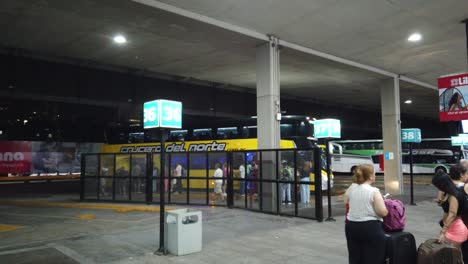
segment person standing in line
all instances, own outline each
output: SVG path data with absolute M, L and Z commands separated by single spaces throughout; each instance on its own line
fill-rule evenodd
M 304 182 L 309 182 L 310 180 L 310 174 L 312 170 L 312 163 L 309 161 L 305 161 L 302 168 L 300 176 L 301 185 L 300 190 L 301 202 L 305 204 L 309 204 L 310 196 L 310 187 L 309 183 L 301 183 Z
M 345 204 L 349 204 L 349 211 L 346 218 L 345 229 L 350 264 L 367 264 L 384 263 L 386 246 L 386 240 L 382 218 L 389 214 L 384 202 L 384 200 L 378 188 L 371 186 L 375 181 L 375 175 L 373 166 L 368 164 L 360 165 L 355 171 L 354 178 L 354 183 L 346 190 L 344 200 Z
M 135 162 L 132 168 L 132 169 L 131 173 L 133 186 L 133 191 L 137 193 L 141 193 L 141 179 L 140 177 L 144 176 L 142 168 L 139 163 Z
M 222 186 L 223 194 L 222 192 L 223 197 L 227 197 L 226 188 L 227 190 L 227 185 L 228 169 L 227 162 L 224 162 L 222 166 L 223 176 L 223 181 Z
M 437 202 L 440 206 L 446 200 L 447 196 L 448 195 L 444 192 L 440 190 L 438 190 L 437 195 Z M 468 160 L 466 159 L 462 159 L 459 161 L 459 165 L 464 166 L 462 167 L 468 168 Z M 455 185 L 458 187 L 466 186 L 465 185 L 465 181 L 460 181 Z M 468 179 L 468 178 L 466 179 L 467 181 Z M 467 190 L 468 192 L 468 189 Z
M 178 162 L 174 170 L 174 175 L 172 176 L 176 177 L 173 179 L 173 193 L 175 194 L 179 194 L 181 191 L 182 184 L 181 180 L 182 172 L 183 169 L 181 164 L 182 163 Z
M 216 163 L 215 166 L 215 171 L 213 176 L 214 178 L 214 189 L 215 199 L 219 198 L 218 197 L 218 196 L 222 199 L 220 200 L 224 200 L 224 198 L 222 190 L 223 176 L 223 172 L 221 168 L 220 169 L 221 165 L 218 163 Z
M 291 184 L 289 183 L 281 183 L 281 199 L 283 204 L 291 204 Z M 292 174 L 286 160 L 283 160 L 282 163 L 281 175 L 280 180 L 282 181 L 286 181 L 288 182 L 292 180 Z
M 242 161 L 239 167 L 239 178 L 241 179 L 240 184 L 240 194 L 241 196 L 245 196 L 245 183 L 244 179 L 245 179 L 246 170 L 243 162 Z
M 468 176 L 468 168 L 458 164 L 451 167 L 449 174 L 450 178 L 446 175 L 438 176 L 436 187 L 447 193 L 446 199 L 440 203 L 441 206 L 444 212 L 441 231 L 438 240 L 440 242 L 446 241 L 460 249 L 461 249 L 461 244 L 468 240 L 468 229 L 462 220 L 462 217 L 465 213 L 462 208 L 463 203 L 462 196 L 462 188 Z

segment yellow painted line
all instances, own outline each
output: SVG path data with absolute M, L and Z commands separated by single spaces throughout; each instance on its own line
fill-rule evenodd
M 60 207 L 69 208 L 92 209 L 115 210 L 118 212 L 142 211 L 149 212 L 158 212 L 160 211 L 158 206 L 138 206 L 126 205 L 104 204 L 100 204 L 78 203 L 58 203 L 50 202 L 28 201 L 15 201 L 1 200 L 0 205 L 28 206 L 47 207 Z M 176 209 L 171 207 L 166 207 L 166 210 L 171 210 Z
M 0 215 L 6 215 L 24 217 L 36 218 L 40 217 L 45 218 L 68 219 L 72 220 L 76 220 L 79 219 L 75 216 L 76 217 L 66 216 L 61 216 L 51 215 L 37 214 L 7 213 L 0 213 Z M 149 220 L 153 220 L 157 218 L 154 217 L 150 217 L 148 218 L 144 218 L 136 220 L 120 220 L 102 219 L 96 218 L 98 219 L 93 219 L 91 220 L 98 221 L 114 223 L 129 223 L 129 222 L 133 223 L 137 223 Z
M 83 220 L 91 220 L 96 219 L 96 216 L 93 214 L 84 214 L 80 215 L 77 215 L 76 218 Z
M 5 232 L 12 231 L 16 230 L 20 228 L 23 228 L 23 226 L 14 225 L 10 225 L 0 224 L 0 232 Z

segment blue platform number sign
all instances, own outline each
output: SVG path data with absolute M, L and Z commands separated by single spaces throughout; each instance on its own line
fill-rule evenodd
M 422 138 L 421 137 L 421 130 L 417 128 L 410 128 L 408 129 L 401 129 L 401 141 L 404 143 L 420 143 Z
M 322 120 L 318 120 L 314 121 L 314 137 L 317 138 L 340 138 L 341 136 L 341 125 L 340 120 L 334 119 L 320 119 Z
M 145 102 L 143 107 L 144 115 L 144 120 L 143 125 L 144 129 L 160 127 L 159 119 L 160 111 L 159 112 L 160 107 L 159 100 L 154 100 L 156 101 Z
M 143 107 L 144 113 L 144 129 L 161 127 L 162 128 L 182 128 L 182 104 L 181 102 L 166 100 L 156 100 L 154 101 L 146 102 Z

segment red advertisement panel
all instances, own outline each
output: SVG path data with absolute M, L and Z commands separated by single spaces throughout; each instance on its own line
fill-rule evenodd
M 468 119 L 468 73 L 454 75 L 442 77 L 438 79 L 439 99 L 439 103 L 440 121 L 443 122 L 452 121 L 456 121 Z
M 32 146 L 31 142 L 21 141 L 0 141 L 0 175 L 7 175 L 8 173 L 17 174 L 29 173 L 31 170 L 31 156 Z

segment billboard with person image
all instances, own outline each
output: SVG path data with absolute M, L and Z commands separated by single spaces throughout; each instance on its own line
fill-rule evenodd
M 439 102 L 440 122 L 457 121 L 461 120 L 468 119 L 468 97 L 468 73 L 463 73 L 465 74 L 460 74 L 442 77 L 438 79 L 439 98 Z

